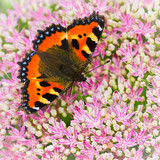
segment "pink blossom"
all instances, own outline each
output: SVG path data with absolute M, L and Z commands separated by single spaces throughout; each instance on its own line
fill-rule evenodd
M 86 122 L 85 121 L 86 114 L 83 108 L 82 107 L 75 106 L 73 109 L 72 107 L 72 111 L 74 115 L 74 120 L 72 121 L 78 124 L 82 122 Z
M 1 19 L 0 24 L 3 28 L 5 30 L 7 30 L 8 26 L 11 30 L 12 27 L 12 29 L 16 27 L 17 25 L 18 15 L 13 14 L 11 10 L 8 10 L 8 17 L 6 17 L 6 15 L 2 13 L 1 12 L 1 17 L 0 15 Z
M 114 66 L 109 66 L 109 69 L 112 73 L 116 74 L 117 77 L 121 77 L 122 75 L 122 70 L 125 68 L 121 66 L 123 65 L 121 64 L 119 59 L 117 55 L 115 53 L 113 57 Z
M 67 13 L 70 12 L 73 8 L 74 5 L 74 13 L 76 16 L 81 18 L 87 15 L 87 17 L 92 9 L 93 11 L 93 5 L 90 5 L 90 1 L 87 5 L 84 0 L 81 1 L 81 3 L 78 3 L 78 1 L 70 1 L 70 2 L 69 4 L 67 0 L 61 0 L 57 2 L 61 5 L 61 6 L 65 8 L 64 10 L 66 14 Z M 85 9 L 87 6 L 88 10 Z
M 113 108 L 112 109 L 116 115 L 118 117 L 114 119 L 117 120 L 115 121 L 121 122 L 126 125 L 128 124 L 128 122 L 130 119 L 135 113 L 136 112 L 132 112 L 128 114 L 127 113 L 127 112 L 129 108 L 128 109 L 126 102 L 123 108 L 120 108 L 122 107 L 118 105 Z
M 160 35 L 158 35 L 156 39 L 156 43 L 157 41 L 160 45 Z
M 65 138 L 61 139 L 60 138 L 60 143 L 66 145 L 67 145 L 71 148 L 74 148 L 77 143 L 78 143 L 77 140 L 77 132 L 75 129 L 72 134 L 72 131 L 68 130 L 67 130 L 63 128 L 63 134 L 68 138 L 64 139 Z
M 61 96 L 62 100 L 66 101 L 65 102 L 70 104 L 71 103 L 75 100 L 78 94 L 78 93 L 73 94 L 72 91 L 72 86 L 67 92 L 67 94 L 64 94 Z
M 142 149 L 140 149 L 135 152 L 137 153 L 134 153 L 134 156 L 129 158 L 128 160 L 144 160 L 143 157 L 143 153 Z
M 9 136 L 6 138 L 10 141 L 14 141 L 17 140 L 17 143 L 21 143 L 21 141 L 25 139 L 26 135 L 25 134 L 25 126 L 22 126 L 19 132 L 16 128 L 15 128 L 11 126 L 12 131 L 9 133 L 13 136 Z
M 130 93 L 128 93 L 130 94 L 126 93 L 128 97 L 128 99 L 132 100 L 133 101 L 142 101 L 143 99 L 140 95 L 142 94 L 143 88 L 139 88 L 136 90 L 134 90 L 132 86 L 126 81 L 126 85 L 125 83 L 127 89 L 128 87 L 130 89 Z
M 52 116 L 49 120 L 51 124 L 52 123 L 53 126 L 49 126 L 50 130 L 51 128 L 52 133 L 50 137 L 52 139 L 57 139 L 58 137 L 58 139 L 63 137 L 64 133 L 63 131 L 64 127 L 61 121 L 60 123 L 56 122 L 56 121 Z
M 101 97 L 96 96 L 98 97 L 96 97 L 93 93 L 93 101 L 94 102 L 85 104 L 89 107 L 93 108 L 95 112 L 97 109 L 101 109 L 102 108 L 102 104 Z
M 26 139 L 21 140 L 21 144 L 28 146 L 32 151 L 33 151 L 38 144 L 40 144 L 38 140 L 36 138 L 32 133 L 30 133 L 31 135 L 30 139 L 24 138 Z M 26 136 L 26 135 L 25 134 L 25 136 Z
M 98 127 L 100 127 L 103 123 L 105 119 L 106 118 L 101 118 L 101 110 L 98 108 L 96 108 L 95 110 L 94 108 L 93 117 L 88 114 L 86 116 L 86 123 L 89 128 Z
M 133 136 L 136 142 L 141 145 L 144 143 L 145 143 L 146 140 L 150 138 L 150 136 L 146 136 L 145 134 L 145 130 L 140 131 L 142 132 L 137 133 L 137 131 L 133 130 L 132 129 Z
M 60 148 L 57 147 L 57 149 L 55 146 L 54 151 L 55 152 L 49 151 L 44 151 L 46 152 L 42 155 L 42 159 L 45 159 L 43 160 L 48 159 L 60 160 L 63 155 L 63 153 L 60 154 Z
M 106 11 L 111 11 L 112 9 L 112 7 L 107 4 L 107 1 L 104 1 L 94 0 L 93 3 L 96 7 L 94 7 L 94 10 L 98 10 L 96 9 L 99 8 L 99 10 L 102 14 L 103 13 Z
M 112 136 L 107 136 L 107 129 L 101 128 L 101 135 L 97 135 L 95 132 L 91 132 L 94 134 L 93 138 L 95 141 L 96 142 L 102 144 L 107 144 L 112 138 Z
M 142 37 L 143 36 L 138 34 L 137 37 L 138 43 L 135 45 L 133 46 L 137 48 L 139 52 L 143 51 L 147 54 L 149 54 L 149 51 L 146 46 L 149 44 L 147 40 L 145 43 Z
M 114 107 L 118 104 L 119 105 L 121 105 L 122 100 L 121 97 L 120 93 L 117 91 L 116 90 L 113 94 L 113 102 L 112 106 Z
M 154 150 L 154 154 L 159 155 L 160 155 L 160 145 L 157 141 L 154 146 L 155 152 Z
M 154 109 L 147 109 L 148 112 L 158 118 L 156 119 L 159 119 L 160 117 L 160 106 L 158 107 L 157 108 L 153 110 Z
M 153 29 L 151 29 L 151 24 L 152 23 L 148 22 L 145 24 L 141 23 L 143 22 L 137 19 L 138 24 L 137 27 L 138 28 L 134 31 L 137 35 L 138 34 L 144 35 L 153 33 L 156 31 Z
M 97 90 L 99 85 L 97 84 L 95 85 L 94 81 L 91 79 L 90 79 L 86 81 L 89 83 L 82 83 L 82 87 L 86 90 L 88 90 L 86 91 L 90 90 L 94 93 L 98 92 L 95 90 Z M 84 92 L 84 94 L 85 94 L 85 93 Z
M 122 22 L 122 26 L 117 28 L 114 28 L 114 30 L 122 32 L 126 32 L 134 30 L 133 29 L 134 24 L 135 26 L 135 19 L 130 16 L 131 15 L 126 15 L 123 13 L 122 12 L 120 17 Z
M 45 18 L 45 13 L 48 11 L 43 7 L 42 7 L 38 8 L 39 9 L 35 12 L 36 11 L 31 11 L 32 17 L 33 15 L 35 22 L 36 20 L 43 21 Z
M 137 56 L 137 50 L 136 48 L 133 52 L 133 49 L 130 43 L 127 48 L 127 50 L 123 44 L 122 44 L 121 48 L 119 50 L 121 54 L 121 55 L 125 56 L 121 59 L 121 62 L 124 62 L 129 61 L 130 62 L 133 58 L 136 54 Z
M 117 142 L 114 146 L 118 148 L 118 149 L 121 148 L 122 148 L 123 152 L 124 150 L 125 152 L 126 148 L 135 146 L 136 144 L 136 140 L 135 142 L 133 138 L 131 138 L 132 134 L 132 132 L 129 132 L 127 136 L 123 138 L 122 138 L 118 136 L 116 136 L 117 140 L 118 140 L 118 144 Z
M 44 112 L 41 110 L 38 111 L 38 116 L 33 114 L 28 115 L 33 119 L 39 122 L 39 124 L 42 124 L 47 121 L 45 117 Z
M 147 97 L 151 100 L 158 104 L 159 106 L 160 104 L 160 98 L 159 100 L 160 96 L 160 89 L 157 85 L 156 82 L 157 84 L 156 79 L 157 81 L 157 77 L 154 77 L 154 78 L 151 83 L 152 83 L 153 88 L 150 88 L 149 86 L 147 93 Z
M 143 78 L 145 73 L 147 72 L 147 67 L 143 66 L 143 59 L 142 59 L 139 66 L 135 64 L 132 62 L 131 61 L 132 67 L 132 71 L 133 69 L 132 74 L 133 75 L 137 77 L 138 76 L 141 78 Z
M 94 157 L 94 155 L 98 155 L 98 151 L 94 150 L 96 149 L 90 145 L 89 142 L 88 143 L 85 139 L 83 143 L 86 148 L 86 149 L 81 150 L 81 154 L 82 153 L 89 159 L 87 160 L 92 160 Z
M 144 123 L 147 128 L 147 131 L 151 134 L 153 134 L 153 130 L 156 129 L 160 128 L 159 126 L 154 126 L 153 123 L 155 119 L 153 118 L 149 119 L 148 117 L 144 116 Z
M 117 33 L 116 29 L 112 30 L 112 32 L 107 31 L 109 30 L 104 29 L 104 33 L 108 34 L 107 35 L 107 36 L 111 36 L 113 39 L 117 39 L 121 38 L 121 34 L 119 33 Z M 117 46 L 121 45 L 118 43 L 118 40 L 116 44 Z
M 4 115 L 6 116 L 2 115 L 1 116 L 0 122 L 1 126 L 1 129 L 7 129 L 5 128 L 9 129 L 10 127 L 10 116 Z
M 85 0 L 78 1 L 70 0 L 48 0 L 48 3 L 42 0 L 20 0 L 17 2 L 11 2 L 12 9 L 6 10 L 7 14 L 0 13 L 0 93 L 0 159 L 3 160 L 47 160 L 54 159 L 58 160 L 65 159 L 85 160 L 126 159 L 160 159 L 159 130 L 160 106 L 160 64 L 159 49 L 160 37 L 158 31 L 159 17 L 158 12 L 155 12 L 160 5 L 153 0 L 136 0 L 124 0 L 124 4 L 119 1 L 110 2 L 103 0 L 95 0 L 91 1 Z M 66 27 L 76 18 L 82 18 L 89 15 L 94 11 L 105 17 L 105 28 L 99 40 L 95 51 L 83 74 L 87 78 L 86 82 L 79 83 L 74 83 L 71 89 L 67 91 L 56 99 L 52 104 L 33 114 L 27 114 L 23 111 L 19 110 L 21 99 L 21 89 L 22 85 L 17 78 L 19 68 L 17 62 L 22 60 L 26 53 L 29 53 L 33 48 L 32 40 L 36 39 L 37 29 L 44 30 L 53 23 L 62 25 Z M 89 33 L 89 37 L 96 43 L 95 33 Z M 154 146 L 154 150 L 148 153 L 150 146 Z M 110 63 L 102 65 L 109 59 Z
M 105 53 L 106 43 L 105 42 L 101 42 L 101 44 L 97 45 L 97 46 L 93 54 L 93 58 L 94 57 L 100 54 L 103 60 L 105 55 L 106 51 Z

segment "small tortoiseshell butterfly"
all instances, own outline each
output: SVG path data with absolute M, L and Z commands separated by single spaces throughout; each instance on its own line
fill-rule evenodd
M 74 81 L 86 81 L 86 79 L 82 73 L 88 64 L 91 59 L 93 53 L 104 28 L 104 24 L 105 22 L 104 17 L 94 12 L 88 17 L 76 19 L 66 28 L 59 24 L 57 25 L 53 24 L 45 29 L 44 31 L 38 30 L 37 40 L 36 38 L 33 42 L 34 51 L 26 55 L 22 62 L 17 62 L 20 66 L 19 74 L 18 79 L 19 77 L 24 84 L 22 88 L 22 100 L 20 108 L 24 110 L 28 113 L 32 113 L 38 111 L 43 107 L 49 104 L 60 95 L 66 91 L 70 87 Z

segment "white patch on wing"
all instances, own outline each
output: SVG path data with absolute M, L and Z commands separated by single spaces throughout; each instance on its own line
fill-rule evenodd
M 39 107 L 35 107 L 32 109 L 39 110 L 41 109 Z
M 102 31 L 103 30 L 100 26 L 99 24 L 98 27 L 99 31 Z

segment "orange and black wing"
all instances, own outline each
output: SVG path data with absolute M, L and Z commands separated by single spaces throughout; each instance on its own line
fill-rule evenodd
M 79 75 L 84 69 L 88 63 L 97 44 L 103 30 L 104 26 L 104 17 L 97 14 L 94 11 L 88 18 L 86 17 L 82 19 L 75 20 L 67 29 L 59 25 L 52 24 L 50 27 L 46 27 L 45 31 L 38 30 L 37 38 L 33 42 L 33 47 L 36 51 L 26 55 L 22 62 L 17 63 L 20 65 L 19 77 L 24 84 L 22 88 L 22 97 L 21 108 L 25 110 L 28 113 L 32 113 L 51 103 L 51 102 L 66 90 L 68 89 L 75 79 L 75 74 Z
M 71 55 L 70 55 L 73 60 L 78 66 L 80 71 L 83 71 L 86 66 L 90 60 L 98 42 L 98 39 L 99 41 L 101 35 L 104 28 L 105 20 L 104 21 L 104 16 L 100 16 L 100 15 L 94 12 L 88 17 L 85 17 L 81 19 L 74 20 L 72 24 L 68 26 L 67 31 L 68 36 L 68 40 L 70 45 L 74 51 L 75 52 L 71 52 Z
M 59 24 L 59 25 L 52 24 L 51 26 L 45 28 L 47 29 L 43 31 L 42 30 L 38 30 L 38 34 L 36 39 L 33 42 L 33 48 L 37 51 L 44 52 L 48 52 L 46 51 L 54 46 L 58 46 L 63 49 L 68 50 L 68 42 L 67 37 L 66 28 L 65 28 Z
M 49 27 L 47 27 L 45 31 L 38 31 L 38 35 L 36 40 L 34 40 L 33 45 L 35 46 L 33 46 L 36 51 L 31 52 L 30 54 L 26 54 L 25 58 L 21 62 L 17 63 L 20 65 L 19 76 L 18 76 L 24 84 L 21 90 L 22 94 L 22 99 L 20 108 L 24 110 L 28 113 L 32 113 L 37 111 L 48 104 L 49 104 L 67 89 L 68 89 L 72 82 L 66 79 L 63 79 L 63 74 L 62 76 L 59 72 L 58 74 L 57 71 L 56 63 L 59 64 L 58 61 L 61 62 L 61 57 L 57 55 L 60 52 L 67 55 L 64 56 L 68 56 L 68 42 L 66 33 L 66 29 L 60 25 L 53 25 Z M 49 61 L 49 64 L 45 63 L 43 63 L 43 60 L 40 55 L 43 55 L 48 58 L 50 53 L 53 57 L 57 57 L 57 59 L 55 63 L 55 59 L 52 59 L 52 61 Z M 50 69 L 51 63 L 56 65 L 52 65 L 52 69 L 51 67 Z M 54 47 L 54 50 L 50 49 Z
M 59 78 L 59 76 L 50 77 L 50 79 L 46 73 L 40 72 L 40 68 L 41 61 L 39 56 L 36 52 L 32 52 L 32 53 L 26 55 L 26 56 L 22 62 L 18 62 L 21 67 L 19 77 L 23 83 L 24 83 L 22 89 L 21 87 L 22 97 L 21 105 L 20 107 L 28 113 L 32 113 L 37 111 L 48 104 L 49 104 L 66 90 L 69 88 L 72 82 L 70 81 L 64 80 Z

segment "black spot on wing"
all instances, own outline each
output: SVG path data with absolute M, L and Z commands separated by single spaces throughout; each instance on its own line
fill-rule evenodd
M 78 37 L 81 38 L 82 38 L 82 35 L 79 34 Z
M 45 81 L 41 81 L 40 84 L 42 87 L 47 87 L 51 85 L 49 83 Z
M 43 78 L 47 78 L 48 77 L 44 74 L 40 74 L 42 75 L 36 78 L 41 78 L 39 79 Z
M 53 88 L 56 92 L 60 93 L 62 90 L 56 87 L 53 87 Z
M 61 41 L 62 43 L 62 45 L 60 47 L 61 49 L 66 50 L 68 51 L 69 49 L 69 44 L 67 39 L 66 38 Z
M 97 44 L 94 40 L 93 42 L 90 37 L 88 37 L 86 43 L 88 46 L 91 52 L 94 52 L 95 48 Z
M 79 44 L 77 40 L 76 39 L 72 39 L 72 43 L 73 47 L 76 47 L 74 48 L 78 50 L 79 48 Z
M 98 27 L 94 27 L 96 28 L 93 28 L 92 32 L 95 34 L 95 37 L 96 35 L 99 41 L 102 31 L 100 31 Z
M 39 102 L 41 101 L 36 101 L 35 103 L 35 107 L 40 107 L 41 108 L 45 106 L 46 104 Z
M 82 53 L 85 58 L 88 58 L 89 56 L 89 55 L 86 51 L 82 50 Z
M 56 96 L 58 95 L 54 95 L 52 94 L 47 93 L 42 96 L 42 97 L 46 99 L 51 102 L 58 97 Z

